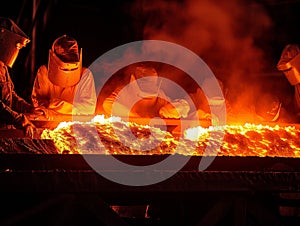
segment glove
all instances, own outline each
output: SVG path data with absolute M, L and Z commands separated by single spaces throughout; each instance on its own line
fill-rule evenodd
M 182 118 L 186 118 L 190 109 L 188 102 L 182 99 L 180 100 L 178 99 L 171 103 L 169 103 L 161 108 L 159 111 L 159 115 L 163 118 L 175 118 L 177 119 Z
M 54 110 L 43 107 L 36 107 L 33 112 L 33 113 L 38 116 L 34 119 L 42 119 L 53 120 L 54 117 L 58 115 L 59 114 L 55 111 Z
M 16 119 L 14 124 L 16 128 L 23 130 L 25 136 L 28 137 L 33 138 L 36 132 L 36 128 L 24 114 L 19 114 L 19 115 Z
M 197 112 L 199 119 L 206 120 L 207 120 L 211 121 L 212 119 L 212 115 L 211 114 L 206 112 L 201 109 L 198 109 Z
M 28 137 L 33 138 L 34 135 L 36 131 L 36 128 L 24 114 L 20 113 L 18 113 L 14 111 L 3 103 L 4 102 L 0 101 L 0 108 L 1 122 L 8 124 L 14 125 L 15 128 L 20 129 L 24 132 L 24 135 Z
M 72 114 L 72 110 L 73 106 L 72 104 L 66 101 L 56 98 L 54 98 L 54 99 L 50 101 L 49 106 L 46 108 L 48 109 L 55 112 L 62 114 Z

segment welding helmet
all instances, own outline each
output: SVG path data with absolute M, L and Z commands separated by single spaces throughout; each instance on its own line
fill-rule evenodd
M 73 38 L 67 35 L 63 35 L 54 41 L 52 47 L 49 51 L 48 70 L 48 76 L 50 81 L 54 84 L 61 87 L 69 87 L 75 85 L 80 81 L 82 69 L 82 48 L 79 53 L 77 41 Z
M 283 72 L 287 78 L 291 85 L 295 85 L 299 83 L 300 83 L 300 46 L 296 44 L 289 44 L 283 49 L 281 57 L 277 65 L 278 70 Z
M 0 50 L 1 48 L 0 55 L 0 60 L 6 65 L 10 67 L 12 67 L 18 55 L 19 51 L 21 48 L 26 46 L 26 44 L 30 42 L 29 38 L 28 37 L 11 19 L 7 18 L 0 17 Z
M 158 96 L 159 85 L 158 84 L 158 74 L 155 68 L 146 66 L 139 66 L 135 68 L 134 74 L 134 78 L 135 78 L 138 85 L 140 91 L 139 91 L 138 95 L 144 98 L 154 97 Z
M 274 95 L 268 94 L 264 94 L 264 95 L 257 99 L 255 107 L 256 114 L 264 121 L 273 122 L 277 121 L 280 115 L 281 107 L 282 107 L 282 103 L 278 97 Z

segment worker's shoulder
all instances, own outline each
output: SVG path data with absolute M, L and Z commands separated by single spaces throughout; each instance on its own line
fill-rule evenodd
M 42 72 L 48 72 L 48 69 L 46 65 L 43 65 L 38 68 L 38 72 L 42 73 L 40 72 L 44 73 Z
M 39 67 L 37 71 L 37 76 L 39 79 L 43 78 L 47 79 L 45 78 L 48 77 L 48 69 L 46 65 L 43 65 Z
M 87 76 L 93 76 L 92 72 L 89 68 L 83 67 L 82 70 L 82 77 Z

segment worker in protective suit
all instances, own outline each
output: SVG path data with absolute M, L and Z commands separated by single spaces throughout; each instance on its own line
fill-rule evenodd
M 31 97 L 34 106 L 39 108 L 46 116 L 50 116 L 54 114 L 65 114 L 82 115 L 80 114 L 90 115 L 94 114 L 97 100 L 93 75 L 91 71 L 86 68 L 82 68 L 82 50 L 79 51 L 78 44 L 74 38 L 64 34 L 63 36 L 59 37 L 53 42 L 52 47 L 49 51 L 48 65 L 42 65 L 38 70 L 34 83 Z
M 23 113 L 31 113 L 34 109 L 32 105 L 19 96 L 17 94 L 14 89 L 14 85 L 11 79 L 9 72 L 8 67 L 12 67 L 18 55 L 20 49 L 26 46 L 30 41 L 26 34 L 9 18 L 0 18 L 0 62 L 0 123 L 1 127 L 7 128 L 12 126 L 18 129 L 23 129 L 25 136 L 33 137 L 35 131 L 35 127 Z
M 117 116 L 121 117 L 123 116 L 149 118 L 153 118 L 157 117 L 178 119 L 187 117 L 190 109 L 190 107 L 187 101 L 183 99 L 179 99 L 171 100 L 160 87 L 161 83 L 157 72 L 155 68 L 149 65 L 140 63 L 130 73 L 129 83 L 125 82 L 118 85 L 111 94 L 106 97 L 103 102 L 102 107 L 106 116 Z M 140 216 L 141 213 L 146 212 L 147 206 L 113 206 L 113 208 L 119 215 L 127 217 L 133 217 Z
M 255 112 L 257 117 L 257 121 L 264 122 L 275 123 L 290 123 L 294 122 L 295 118 L 287 111 L 282 100 L 276 95 L 269 93 L 265 93 L 258 98 L 255 103 Z
M 157 71 L 153 67 L 146 65 L 141 65 L 136 67 L 130 78 L 130 83 L 118 88 L 109 96 L 103 101 L 103 108 L 107 116 L 121 116 L 140 117 L 151 118 L 155 117 L 168 118 L 186 118 L 190 109 L 190 107 L 187 101 L 183 99 L 170 100 L 160 88 L 160 82 Z
M 290 108 L 293 113 L 297 115 L 298 119 L 300 115 L 300 46 L 296 44 L 289 44 L 287 45 L 286 45 L 282 52 L 280 59 L 277 65 L 277 69 L 282 72 L 288 80 L 290 84 L 294 87 L 294 93 L 293 102 L 291 108 Z

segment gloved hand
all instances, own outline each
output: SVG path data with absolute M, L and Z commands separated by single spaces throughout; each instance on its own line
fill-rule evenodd
M 211 114 L 206 112 L 201 109 L 198 109 L 197 112 L 199 119 L 206 120 L 207 120 L 211 121 L 212 119 L 212 115 Z
M 216 115 L 205 112 L 203 110 L 199 109 L 198 108 L 197 112 L 199 119 L 204 120 L 210 121 L 211 123 L 211 125 L 217 125 L 219 124 L 219 120 L 217 116 Z
M 0 112 L 1 116 L 0 121 L 3 123 L 13 125 L 18 129 L 24 130 L 23 131 L 25 136 L 31 137 L 32 139 L 36 131 L 36 128 L 29 120 L 24 114 L 14 111 L 6 105 L 0 100 Z
M 51 120 L 56 116 L 54 115 L 58 115 L 59 114 L 55 111 L 54 110 L 43 107 L 36 107 L 33 112 L 36 116 L 37 115 L 36 119 L 42 118 L 46 118 L 47 120 Z
M 44 107 L 35 107 L 33 111 L 33 113 L 37 116 L 36 119 L 40 118 L 38 117 L 41 116 L 41 119 L 43 117 L 47 119 L 49 119 L 49 117 L 48 110 Z
M 188 102 L 182 99 L 183 100 L 175 100 L 175 101 L 164 106 L 159 110 L 159 115 L 164 118 L 176 118 L 174 119 L 182 118 L 186 118 L 190 109 Z
M 62 100 L 58 98 L 54 98 L 49 104 L 50 105 L 46 108 L 48 109 L 61 114 L 72 114 L 72 110 L 73 106 L 72 104 L 66 101 Z
M 33 138 L 36 133 L 36 128 L 24 114 L 18 114 L 16 118 L 15 119 L 14 123 L 15 127 L 20 129 L 23 130 L 25 136 L 28 137 Z
M 178 119 L 180 118 L 180 114 L 178 112 L 175 107 L 170 104 L 168 104 L 164 106 L 159 110 L 159 113 L 160 117 L 165 118 L 171 118 Z

